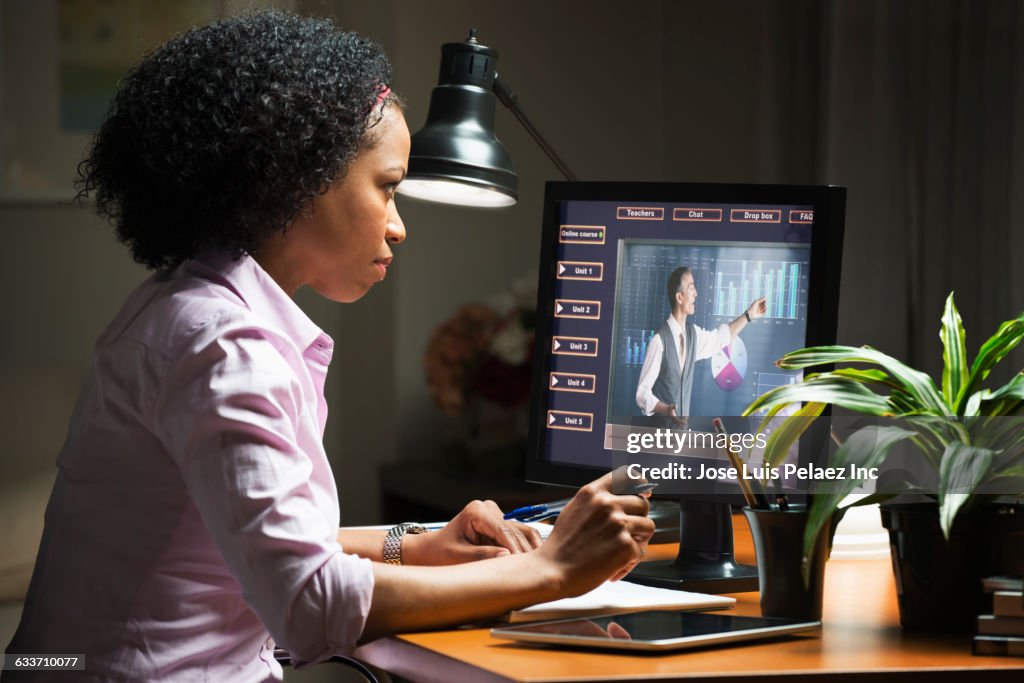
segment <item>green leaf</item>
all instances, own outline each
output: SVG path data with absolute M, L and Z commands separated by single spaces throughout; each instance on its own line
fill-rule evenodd
M 912 396 L 901 390 L 894 390 L 889 397 L 889 402 L 893 409 L 894 413 L 901 415 L 906 415 L 917 414 L 920 409 L 919 404 L 915 402 Z
M 983 344 L 977 355 L 970 371 L 968 380 L 962 388 L 956 404 L 957 414 L 963 414 L 963 409 L 972 394 L 979 389 L 980 385 L 987 377 L 991 371 L 1004 357 L 1024 339 L 1024 312 L 1018 318 L 1006 321 L 1000 326 L 996 333 Z
M 994 416 L 973 417 L 966 421 L 968 439 L 960 439 L 976 446 L 988 448 L 994 450 L 1010 451 L 1024 443 L 1024 417 Z
M 1005 416 L 1024 416 L 1024 399 L 1018 400 L 1007 399 L 1002 401 L 997 402 L 990 406 L 985 406 L 984 409 L 987 414 Z
M 775 409 L 781 405 L 808 402 L 830 403 L 862 413 L 880 416 L 892 415 L 891 407 L 886 399 L 855 380 L 823 374 L 807 379 L 800 383 L 783 385 L 763 394 L 757 398 L 744 410 L 743 415 L 749 415 L 761 409 Z
M 964 408 L 963 413 L 964 417 L 971 417 L 979 415 L 981 409 L 982 401 L 987 399 L 991 396 L 991 391 L 987 389 L 983 389 L 983 390 L 976 392 L 970 396 Z
M 946 403 L 929 376 L 906 365 L 893 358 L 870 347 L 826 346 L 801 349 L 787 354 L 775 364 L 782 369 L 800 369 L 817 365 L 847 362 L 872 364 L 882 366 L 889 374 L 916 403 L 920 412 L 941 415 L 948 415 L 952 413 L 951 406 Z
M 965 341 L 965 332 L 960 315 L 954 303 L 954 295 L 951 291 L 946 301 L 940 334 L 943 345 L 943 357 L 942 390 L 947 403 L 952 406 L 956 404 L 963 386 L 967 382 L 968 376 Z
M 772 432 L 766 443 L 763 456 L 765 464 L 776 468 L 785 458 L 793 444 L 824 410 L 826 404 L 818 402 L 809 402 L 793 415 L 789 416 Z
M 866 468 L 874 468 L 884 461 L 892 447 L 898 442 L 915 436 L 916 432 L 896 427 L 865 427 L 852 434 L 834 454 L 829 466 L 849 469 L 850 464 Z M 822 527 L 827 523 L 844 498 L 863 482 L 858 479 L 847 478 L 828 483 L 827 491 L 814 494 L 805 529 L 803 545 L 804 559 L 810 558 L 814 543 Z
M 1024 371 L 1016 375 L 1006 384 L 996 391 L 982 390 L 971 395 L 968 400 L 965 415 L 971 415 L 970 407 L 976 400 L 978 405 L 976 414 L 982 414 L 991 416 L 1017 414 L 1005 411 L 1022 411 L 1021 404 L 1024 399 Z
M 948 443 L 957 440 L 965 440 L 967 435 L 958 422 L 947 418 L 928 415 L 913 415 L 899 418 L 899 425 L 916 430 L 918 434 L 913 440 L 928 460 L 933 468 L 938 469 L 942 455 Z
M 866 384 L 884 386 L 896 390 L 901 390 L 901 385 L 892 380 L 891 376 L 883 370 L 875 369 L 840 368 L 827 373 L 832 375 L 856 380 Z
M 989 480 L 990 481 L 1006 478 L 1024 478 L 1024 465 L 1018 465 L 1000 471 L 992 476 Z
M 1016 465 L 1001 470 L 984 481 L 979 488 L 979 492 L 1020 497 L 1024 497 L 1024 465 Z
M 952 442 L 947 447 L 940 462 L 938 491 L 940 523 L 944 536 L 948 537 L 957 513 L 967 501 L 978 485 L 989 473 L 989 468 L 996 453 L 990 449 L 977 447 L 960 442 Z

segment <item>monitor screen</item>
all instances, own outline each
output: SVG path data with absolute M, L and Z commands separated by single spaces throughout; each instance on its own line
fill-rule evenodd
M 845 196 L 844 187 L 645 183 L 549 183 L 546 194 L 539 283 L 538 322 L 527 474 L 532 481 L 578 485 L 611 468 L 630 463 L 686 463 L 692 473 L 722 464 L 726 456 L 713 439 L 712 419 L 722 418 L 731 433 L 756 433 L 757 421 L 737 418 L 754 398 L 777 386 L 799 380 L 803 373 L 778 369 L 774 362 L 787 352 L 808 345 L 834 343 Z M 658 493 L 686 493 L 716 499 L 737 493 L 734 482 L 697 481 L 660 483 Z

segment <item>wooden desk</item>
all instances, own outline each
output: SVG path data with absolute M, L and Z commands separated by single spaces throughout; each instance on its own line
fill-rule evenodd
M 763 680 L 837 683 L 862 678 L 886 682 L 971 680 L 1024 682 L 1024 660 L 1019 658 L 977 657 L 970 655 L 970 637 L 905 631 L 899 627 L 895 588 L 889 559 L 865 561 L 834 561 L 827 563 L 823 625 L 820 632 L 751 644 L 669 654 L 624 655 L 605 652 L 532 647 L 491 638 L 488 630 L 480 628 L 411 634 L 381 640 L 359 649 L 357 657 L 413 681 L 483 681 L 615 681 L 626 680 L 691 681 L 704 679 L 725 682 Z M 745 521 L 735 520 L 737 555 L 744 562 L 753 563 L 753 551 Z M 758 593 L 738 593 L 735 614 L 759 615 Z M 675 547 L 659 546 L 648 552 L 651 560 L 674 556 Z

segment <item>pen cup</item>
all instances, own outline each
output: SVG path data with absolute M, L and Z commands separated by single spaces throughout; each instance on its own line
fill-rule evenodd
M 762 616 L 820 620 L 822 613 L 824 566 L 826 561 L 829 525 L 824 525 L 815 545 L 810 561 L 809 585 L 805 586 L 801 571 L 804 531 L 808 517 L 806 506 L 793 506 L 789 510 L 743 508 L 752 533 L 757 560 Z

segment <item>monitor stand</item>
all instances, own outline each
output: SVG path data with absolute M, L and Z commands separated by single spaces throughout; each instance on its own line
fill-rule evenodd
M 651 586 L 706 593 L 724 593 L 758 591 L 757 567 L 736 563 L 733 550 L 732 510 L 730 504 L 688 500 L 684 498 L 680 502 L 680 549 L 675 560 L 640 563 L 624 580 Z

